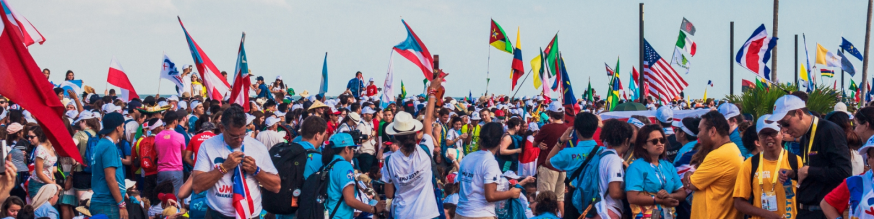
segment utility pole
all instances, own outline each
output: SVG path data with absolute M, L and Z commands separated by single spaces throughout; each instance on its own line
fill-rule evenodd
M 774 0 L 773 13 L 773 38 L 777 38 L 778 36 L 778 18 L 779 0 Z M 777 81 L 777 46 L 775 45 L 772 50 L 772 55 L 771 80 L 775 82 Z
M 869 52 L 871 26 L 872 12 L 872 2 L 873 0 L 869 0 L 868 3 L 867 17 L 866 28 L 864 51 L 863 64 L 863 68 L 862 81 L 861 88 L 862 94 L 866 94 L 867 90 L 866 91 L 867 77 L 868 76 L 867 71 Z
M 638 95 L 640 103 L 645 104 L 646 97 L 644 95 L 645 91 L 644 82 L 644 73 L 645 71 L 643 66 L 644 58 L 644 3 L 639 3 L 639 65 L 640 69 L 638 81 L 638 85 L 639 93 Z M 866 53 L 867 51 L 867 42 L 866 44 Z M 869 12 L 870 15 L 870 9 Z
M 794 81 L 796 85 L 800 90 L 800 86 L 798 83 L 799 70 L 798 69 L 798 40 L 797 35 L 796 33 L 794 39 L 795 50 L 794 48 L 795 56 L 795 69 L 794 73 L 795 77 L 795 81 Z M 808 74 L 811 74 L 809 71 Z
M 730 95 L 734 95 L 734 70 L 734 44 L 734 23 L 732 20 L 730 23 L 730 50 L 729 48 L 730 54 L 730 58 L 729 56 L 730 64 Z

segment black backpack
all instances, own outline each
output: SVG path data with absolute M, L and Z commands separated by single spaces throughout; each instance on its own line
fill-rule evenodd
M 319 218 L 333 218 L 343 199 L 339 199 L 329 216 L 324 215 L 326 210 L 325 204 L 327 203 L 328 197 L 328 187 L 330 183 L 330 171 L 335 163 L 340 160 L 334 160 L 327 165 L 322 167 L 318 172 L 314 173 L 309 177 L 307 179 L 303 186 L 302 192 L 299 198 L 299 210 L 296 214 L 296 218 Z
M 312 149 L 304 149 L 299 143 L 278 143 L 269 150 L 269 154 L 273 163 L 277 169 L 281 182 L 281 187 L 279 193 L 274 193 L 263 188 L 261 189 L 262 195 L 262 205 L 265 210 L 271 213 L 278 214 L 291 214 L 297 211 L 299 207 L 291 207 L 293 192 L 298 189 L 302 190 L 305 180 L 303 176 L 308 159 L 308 155 L 314 153 L 321 153 Z M 314 162 L 322 162 L 319 160 L 314 160 Z
M 755 156 L 750 157 L 751 162 L 750 181 L 750 186 L 751 192 L 748 200 L 752 205 L 754 200 L 755 196 L 753 192 L 753 183 L 756 182 L 756 177 L 755 175 L 760 161 L 759 156 L 753 155 Z M 790 152 L 788 152 L 787 160 L 789 164 L 792 171 L 797 174 L 798 170 L 797 155 Z M 771 173 L 776 175 L 778 173 Z M 792 180 L 791 178 L 786 180 Z M 758 153 L 763 153 L 762 151 Z M 774 177 L 776 176 L 771 176 Z

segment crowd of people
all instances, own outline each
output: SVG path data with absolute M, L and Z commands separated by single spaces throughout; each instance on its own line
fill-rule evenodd
M 837 103 L 832 112 L 812 112 L 806 106 L 807 94 L 797 91 L 777 99 L 773 113 L 754 118 L 729 102 L 647 104 L 654 115 L 645 112 L 625 118 L 601 119 L 604 103 L 597 101 L 574 107 L 540 96 L 516 98 L 505 96 L 456 99 L 443 96 L 442 77 L 434 78 L 421 96 L 399 97 L 388 103 L 377 98 L 379 89 L 358 72 L 341 95 L 333 98 L 304 91 L 297 97 L 279 78 L 268 86 L 260 76 L 252 87 L 256 92 L 246 106 L 205 98 L 199 91 L 171 97 L 150 96 L 125 102 L 110 92 L 102 96 L 87 92 L 81 95 L 58 88 L 54 90 L 67 110 L 63 118 L 84 163 L 59 154 L 41 127 L 26 109 L 0 97 L 0 140 L 5 140 L 5 172 L 0 179 L 0 218 L 214 218 L 455 218 L 599 218 L 603 219 L 638 218 L 874 218 L 874 192 L 871 187 L 874 139 L 874 106 L 849 112 L 845 103 Z M 701 115 L 674 118 L 674 111 L 692 108 L 711 108 Z

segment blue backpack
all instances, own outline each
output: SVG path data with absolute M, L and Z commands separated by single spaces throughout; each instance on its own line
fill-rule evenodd
M 572 198 L 572 202 L 580 214 L 586 212 L 585 217 L 593 217 L 597 215 L 594 205 L 601 201 L 599 181 L 599 170 L 600 158 L 608 154 L 613 154 L 613 151 L 607 151 L 602 153 L 602 148 L 599 146 L 593 146 L 593 149 L 587 155 L 581 166 L 574 171 L 565 181 L 567 183 L 574 182 L 575 189 Z M 581 208 L 576 206 L 581 206 Z
M 88 136 L 88 139 L 86 148 L 85 155 L 83 158 L 83 171 L 89 173 L 93 172 L 92 171 L 92 166 L 94 163 L 94 151 L 93 151 L 100 139 L 100 138 L 96 136 L 92 136 L 89 132 L 85 131 L 85 132 Z

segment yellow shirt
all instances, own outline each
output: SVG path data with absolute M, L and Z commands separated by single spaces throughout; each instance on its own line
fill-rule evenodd
M 690 180 L 692 185 L 699 189 L 694 192 L 691 214 L 691 218 L 702 219 L 713 219 L 717 218 L 734 219 L 741 218 L 741 214 L 736 209 L 733 204 L 733 191 L 738 172 L 742 165 L 743 159 L 737 146 L 733 143 L 729 142 L 714 150 L 709 153 L 691 177 Z
M 761 208 L 761 204 L 762 186 L 766 192 L 771 192 L 772 188 L 777 200 L 778 205 L 778 209 L 777 213 L 782 215 L 788 219 L 796 218 L 797 212 L 796 208 L 795 195 L 787 200 L 786 198 L 785 189 L 778 179 L 776 185 L 772 185 L 772 177 L 778 177 L 777 173 L 773 173 L 778 162 L 765 159 L 760 161 L 759 165 L 763 165 L 761 172 L 757 172 L 755 178 L 750 179 L 750 175 L 751 171 L 758 171 L 758 166 L 753 167 L 751 159 L 747 159 L 738 173 L 736 182 L 734 188 L 733 197 L 749 199 L 752 184 L 753 200 L 753 206 Z M 788 156 L 788 152 L 784 151 L 784 155 L 783 160 L 780 165 L 779 169 L 791 169 Z M 796 155 L 797 167 L 803 166 L 800 157 Z M 796 181 L 792 181 L 792 193 L 795 194 Z M 763 176 L 762 183 L 760 187 L 758 177 Z M 753 216 L 753 219 L 761 218 Z

